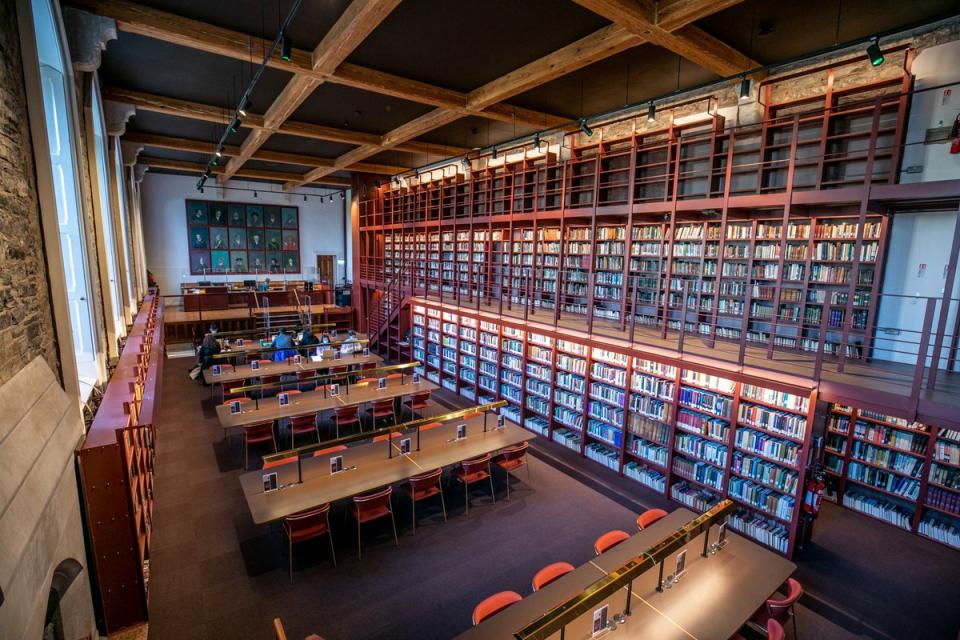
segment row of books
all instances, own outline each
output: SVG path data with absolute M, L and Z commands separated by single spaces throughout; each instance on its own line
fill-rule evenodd
M 729 479 L 728 493 L 736 498 L 753 506 L 766 513 L 787 521 L 792 520 L 793 513 L 795 506 L 795 500 L 792 496 L 784 495 L 764 486 L 757 484 L 750 480 L 734 476 Z
M 791 437 L 802 440 L 806 427 L 806 418 L 800 415 L 767 408 L 762 406 L 747 404 L 741 404 L 739 408 L 739 420 L 743 423 L 753 427 L 757 427 Z
M 731 470 L 739 475 L 749 477 L 763 484 L 771 486 L 785 493 L 794 495 L 798 485 L 799 477 L 798 473 L 786 469 L 773 463 L 736 451 L 733 456 Z
M 586 457 L 599 463 L 613 470 L 618 471 L 620 466 L 620 460 L 617 451 L 596 442 L 592 442 L 585 447 L 584 453 Z
M 872 516 L 904 529 L 910 530 L 913 516 L 912 511 L 886 498 L 872 494 L 867 494 L 855 489 L 848 489 L 843 493 L 842 504 L 846 507 Z
M 653 490 L 663 494 L 666 489 L 666 478 L 664 474 L 656 470 L 635 461 L 629 461 L 624 466 L 623 472 L 625 476 L 633 479 Z
M 851 457 L 857 460 L 880 466 L 900 474 L 904 474 L 916 478 L 921 476 L 924 462 L 923 458 L 878 447 L 861 441 L 853 441 L 851 451 Z
M 741 390 L 741 397 L 746 399 L 763 402 L 769 405 L 775 405 L 794 412 L 806 414 L 808 410 L 809 400 L 807 396 L 798 395 L 748 384 L 743 384 Z
M 606 442 L 618 448 L 622 446 L 622 432 L 620 429 L 599 421 L 591 419 L 587 424 L 587 432 L 591 435 Z
M 721 468 L 725 466 L 726 462 L 727 450 L 726 446 L 717 443 L 692 434 L 682 433 L 677 433 L 675 437 L 675 442 L 674 447 L 676 451 L 681 452 L 699 459 Z
M 956 521 L 947 518 L 938 514 L 927 512 L 921 521 L 918 530 L 921 534 L 929 537 L 947 545 L 960 549 L 960 524 Z
M 668 460 L 668 449 L 664 447 L 639 437 L 631 437 L 629 440 L 629 449 L 632 454 L 659 465 L 666 468 Z
M 927 505 L 946 511 L 948 511 L 960 517 L 960 493 L 945 490 L 938 487 L 932 487 L 928 486 L 925 501 Z
M 919 433 L 904 431 L 861 420 L 857 420 L 854 426 L 854 436 L 863 440 L 923 455 L 926 451 L 928 438 L 924 435 Z
M 920 484 L 918 480 L 909 478 L 851 461 L 848 466 L 847 474 L 848 478 L 886 491 L 893 494 L 901 496 L 911 501 L 915 501 L 919 498 Z
M 685 409 L 680 409 L 677 413 L 677 427 L 685 431 L 694 432 L 718 440 L 726 441 L 727 435 L 729 431 L 729 423 L 722 419 L 710 417 Z
M 679 394 L 679 403 L 693 407 L 710 414 L 721 417 L 729 418 L 733 402 L 731 398 L 697 388 L 693 388 L 685 386 L 681 386 Z

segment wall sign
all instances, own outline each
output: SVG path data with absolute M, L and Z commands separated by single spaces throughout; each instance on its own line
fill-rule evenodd
M 294 206 L 282 206 L 187 199 L 186 208 L 190 271 L 192 275 L 206 275 L 231 273 L 244 274 L 297 273 L 301 271 L 300 258 L 299 209 Z

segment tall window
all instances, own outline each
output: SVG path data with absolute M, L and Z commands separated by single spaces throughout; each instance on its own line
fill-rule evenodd
M 122 299 L 119 281 L 115 235 L 111 213 L 109 191 L 107 139 L 99 89 L 96 82 L 93 81 L 91 106 L 95 147 L 95 160 L 98 186 L 97 191 L 102 221 L 102 242 L 108 282 L 106 288 L 109 293 L 109 315 L 107 322 L 112 323 L 116 335 L 121 335 L 123 331 Z
M 68 64 L 60 38 L 60 30 L 50 0 L 34 0 L 31 4 L 39 62 L 40 79 L 55 202 L 73 344 L 81 390 L 83 397 L 98 378 L 98 372 L 88 273 L 85 251 L 82 214 L 70 105 Z
M 136 299 L 133 289 L 130 266 L 131 258 L 130 254 L 132 249 L 127 221 L 126 183 L 124 167 L 119 143 L 119 139 L 115 139 L 115 164 L 114 168 L 116 175 L 117 201 L 119 205 L 119 220 L 120 236 L 123 247 L 123 255 L 122 266 L 127 292 L 127 299 L 132 301 Z M 127 310 L 129 314 L 133 311 L 131 302 L 131 308 Z

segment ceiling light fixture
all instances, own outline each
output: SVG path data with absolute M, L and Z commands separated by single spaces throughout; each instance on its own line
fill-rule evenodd
M 874 37 L 866 49 L 866 54 L 872 66 L 877 67 L 883 64 L 885 59 L 879 44 L 879 37 Z
M 258 196 L 258 194 L 256 190 L 254 190 L 253 194 L 254 198 L 257 198 Z
M 471 166 L 470 159 L 469 161 L 468 157 L 464 156 L 461 161 L 461 162 L 464 167 L 464 168 L 469 170 Z
M 304 194 L 303 199 L 304 202 L 307 202 L 307 196 L 308 195 Z
M 649 105 L 648 110 L 647 121 L 651 123 L 655 121 L 656 117 L 656 107 L 655 103 L 651 101 Z
M 246 117 L 248 114 L 248 110 L 252 107 L 252 103 L 249 98 L 245 98 L 241 106 L 238 110 L 239 115 L 242 117 Z
M 534 137 L 534 145 L 537 150 L 539 150 L 541 143 L 540 136 L 539 132 L 537 132 Z
M 292 46 L 293 44 L 291 39 L 285 32 L 281 34 L 281 50 L 280 57 L 285 61 L 291 61 Z
M 345 192 L 343 191 L 340 192 L 341 200 L 341 201 L 345 201 Z
M 739 101 L 748 101 L 752 96 L 752 80 L 748 77 L 744 76 L 741 81 L 739 91 Z
M 494 160 L 498 158 L 498 151 L 496 146 L 495 145 L 492 149 L 492 159 L 494 159 Z
M 239 115 L 234 117 L 229 127 L 231 132 L 238 132 L 241 123 L 241 119 Z
M 581 118 L 579 122 L 581 131 L 587 136 L 590 137 L 593 135 L 593 130 L 588 126 L 586 118 Z

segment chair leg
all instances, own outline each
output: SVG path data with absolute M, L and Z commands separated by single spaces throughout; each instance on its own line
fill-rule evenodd
M 491 493 L 492 501 L 495 504 L 496 501 L 493 481 L 492 474 L 491 472 L 488 476 L 489 481 L 491 489 Z M 509 482 L 509 474 L 508 476 L 508 484 Z
M 416 501 L 411 495 L 412 518 L 412 535 L 415 534 L 416 522 L 415 507 Z
M 248 470 L 248 451 L 249 447 L 246 436 L 246 433 L 244 433 L 243 443 L 244 445 L 244 471 Z
M 288 547 L 288 556 L 289 574 L 289 578 L 291 585 L 293 582 L 293 559 L 292 555 L 293 549 L 293 545 L 292 538 L 288 537 L 289 544 Z
M 395 541 L 395 545 L 399 548 L 399 542 L 397 532 L 396 524 L 394 514 L 391 506 L 390 511 L 392 525 Z
M 445 522 L 447 521 L 447 514 L 446 510 L 442 484 L 441 485 L 438 481 L 438 485 L 440 489 L 440 496 L 443 514 Z
M 469 484 L 464 481 L 465 495 L 465 515 L 468 515 L 469 511 Z
M 357 519 L 357 531 L 358 553 L 358 560 L 362 560 L 362 553 L 361 534 L 360 529 L 361 527 L 359 519 Z
M 330 521 L 329 510 L 326 517 L 327 525 L 327 533 L 331 551 L 331 557 L 334 567 L 336 567 L 336 560 L 334 547 L 332 539 L 332 530 L 330 526 Z
M 794 640 L 796 640 L 799 638 L 797 630 L 797 618 L 795 610 L 793 605 L 791 605 L 791 614 L 793 629 L 793 636 Z
M 509 501 L 510 499 L 510 480 L 511 476 L 509 471 L 505 472 L 506 487 L 507 491 L 506 492 L 506 500 Z

